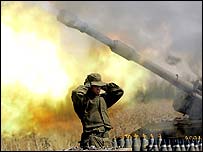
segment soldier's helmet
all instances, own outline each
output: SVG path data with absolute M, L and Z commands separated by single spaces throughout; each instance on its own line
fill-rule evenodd
M 98 73 L 92 73 L 90 74 L 89 74 L 85 80 L 84 84 L 85 83 L 89 83 L 88 82 L 92 85 L 99 86 L 103 86 L 107 84 L 101 80 L 101 75 Z

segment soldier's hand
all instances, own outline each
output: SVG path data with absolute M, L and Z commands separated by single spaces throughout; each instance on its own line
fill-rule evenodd
M 105 91 L 107 91 L 108 87 L 107 88 L 107 84 L 101 87 L 101 89 Z
M 117 87 L 117 85 L 113 83 L 107 83 L 106 85 L 101 87 L 102 90 L 107 91 L 108 91 L 112 88 Z
M 114 83 L 108 83 L 107 86 L 109 88 L 117 88 L 118 86 Z
M 85 82 L 84 86 L 88 88 L 88 89 L 91 88 L 91 83 L 89 82 Z

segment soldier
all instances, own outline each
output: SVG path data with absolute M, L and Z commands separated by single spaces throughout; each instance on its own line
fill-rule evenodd
M 114 83 L 106 83 L 102 82 L 100 74 L 96 73 L 93 73 L 88 75 L 83 85 L 78 86 L 75 90 L 72 91 L 72 98 L 74 109 L 80 119 L 83 126 L 83 132 L 81 136 L 80 147 L 84 148 L 82 149 L 87 149 L 92 146 L 98 147 L 96 148 L 112 147 L 111 141 L 109 138 L 108 132 L 112 129 L 107 111 L 108 107 L 109 108 L 120 99 L 123 94 L 124 93 L 122 89 Z M 100 94 L 101 89 L 105 91 L 104 93 Z

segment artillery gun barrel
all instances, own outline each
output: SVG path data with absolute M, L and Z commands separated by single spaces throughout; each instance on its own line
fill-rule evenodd
M 135 49 L 129 46 L 118 40 L 113 40 L 104 35 L 91 27 L 86 23 L 80 20 L 76 16 L 71 13 L 64 10 L 60 10 L 58 17 L 57 15 L 57 20 L 69 27 L 77 29 L 81 32 L 83 32 L 93 37 L 99 41 L 109 46 L 112 51 L 127 59 L 127 60 L 131 60 L 143 66 L 154 73 L 173 84 L 173 85 L 189 94 L 195 91 L 192 84 L 183 80 L 179 79 L 177 75 L 175 75 L 169 71 L 166 70 L 161 67 L 145 57 L 140 55 Z M 202 101 L 202 97 L 199 93 L 195 93 L 194 96 Z

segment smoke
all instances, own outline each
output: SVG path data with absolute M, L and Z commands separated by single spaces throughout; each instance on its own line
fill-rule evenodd
M 2 96 L 1 94 L 2 118 L 1 116 L 2 127 L 1 132 L 6 132 L 10 133 L 21 132 L 42 131 L 53 128 L 69 128 L 70 126 L 69 122 L 63 120 L 71 119 L 71 105 L 68 97 L 66 103 L 64 99 L 68 91 L 71 87 L 71 78 L 61 66 L 59 55 L 60 45 L 60 37 L 57 23 L 54 17 L 47 11 L 33 4 L 27 4 L 23 2 L 11 2 L 5 4 L 2 9 L 1 20 L 2 37 L 1 42 L 1 89 Z M 59 105 L 64 105 L 65 109 L 64 109 Z M 68 60 L 72 60 L 70 56 Z M 74 60 L 70 62 L 74 64 Z M 54 122 L 57 122 L 54 127 Z
M 171 65 L 176 65 L 182 60 L 178 57 L 172 56 L 173 55 L 168 55 L 166 59 L 166 62 Z
M 66 9 L 70 11 L 99 31 L 107 35 L 113 39 L 119 39 L 127 44 L 131 45 L 139 51 L 167 69 L 175 73 L 181 73 L 183 76 L 195 79 L 196 73 L 200 75 L 202 66 L 201 29 L 201 8 L 199 2 L 73 2 L 69 1 L 65 2 L 60 1 L 44 2 L 30 2 L 9 2 L 4 4 L 1 11 L 2 47 L 1 76 L 2 104 L 2 128 L 1 132 L 37 131 L 41 132 L 53 129 L 64 131 L 79 126 L 79 122 L 74 126 L 72 120 L 76 118 L 70 98 L 71 92 L 76 86 L 83 83 L 88 73 L 95 72 L 99 72 L 102 76 L 103 81 L 108 82 L 115 82 L 125 90 L 125 94 L 120 102 L 123 103 L 131 102 L 140 90 L 144 92 L 147 90 L 149 78 L 152 81 L 158 77 L 152 74 L 153 78 L 149 76 L 150 72 L 142 67 L 121 57 L 110 51 L 108 47 L 104 45 L 92 38 L 73 29 L 67 27 L 57 21 L 56 16 L 59 9 Z M 164 62 L 169 53 L 180 58 L 182 61 L 175 66 L 170 65 Z M 191 71 L 191 63 L 195 63 L 196 69 Z
M 56 1 L 51 3 L 58 9 L 65 9 L 70 11 L 77 15 L 80 18 L 101 32 L 113 38 L 119 39 L 132 46 L 147 56 L 149 56 L 155 62 L 170 70 L 174 73 L 177 73 L 183 77 L 183 79 L 197 79 L 198 77 L 189 65 L 193 61 L 198 68 L 198 73 L 202 73 L 202 26 L 202 2 L 110 2 L 84 2 L 80 1 L 76 2 L 56 2 Z M 181 58 L 182 63 L 175 67 L 169 64 L 165 60 L 170 55 Z
M 107 82 L 114 82 L 122 87 L 126 92 L 126 96 L 124 96 L 120 103 L 124 103 L 133 98 L 139 88 L 145 88 L 145 84 L 147 77 L 143 69 L 139 69 L 132 63 L 113 53 L 105 46 L 96 42 L 91 38 L 89 38 L 85 35 L 81 36 L 81 33 L 76 34 L 74 30 L 69 30 L 57 21 L 55 16 L 50 9 L 32 2 L 10 2 L 2 8 L 2 20 L 1 24 L 2 32 L 2 57 L 2 65 L 1 70 L 2 74 L 1 85 L 2 100 L 1 104 L 2 108 L 2 127 L 1 132 L 5 133 L 32 132 L 37 132 L 41 133 L 53 130 L 66 131 L 74 127 L 79 128 L 79 119 L 77 124 L 73 125 L 72 120 L 77 119 L 73 110 L 71 98 L 71 91 L 79 85 L 83 83 L 86 77 L 89 73 L 96 72 L 101 73 L 103 81 Z M 125 78 L 129 72 L 134 77 Z

